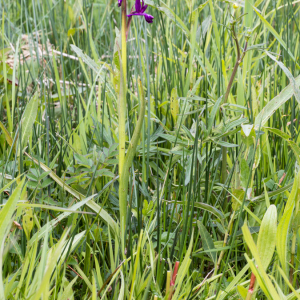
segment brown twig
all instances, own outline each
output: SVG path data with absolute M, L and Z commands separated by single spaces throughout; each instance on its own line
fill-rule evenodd
M 230 78 L 224 98 L 224 104 L 227 103 L 228 98 L 231 90 L 236 73 L 240 64 L 243 60 L 245 56 L 245 54 L 247 50 L 248 42 L 246 41 L 243 51 L 242 55 L 241 56 L 239 43 L 235 30 L 235 25 L 233 22 L 232 27 L 233 38 L 236 44 L 237 52 L 237 60 L 235 64 Z M 225 184 L 227 177 L 227 151 L 226 147 L 222 147 L 222 183 Z M 225 143 L 226 142 L 226 138 L 224 138 Z

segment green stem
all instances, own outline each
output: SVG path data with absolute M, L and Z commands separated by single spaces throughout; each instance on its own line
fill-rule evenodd
M 119 101 L 118 106 L 119 126 L 118 131 L 119 129 L 119 177 L 120 187 L 123 180 L 123 172 L 125 161 L 125 148 L 126 134 L 125 130 L 126 126 L 126 106 L 127 84 L 127 56 L 126 33 L 127 29 L 126 18 L 127 20 L 126 11 L 126 0 L 123 0 L 122 5 L 122 23 L 121 34 L 122 40 L 121 57 L 120 80 Z M 125 196 L 126 197 L 122 196 L 121 187 L 119 193 L 120 220 L 121 226 L 121 240 L 123 252 L 125 249 L 124 236 L 125 232 L 126 220 L 126 210 L 127 202 L 126 200 L 127 192 Z
M 140 80 L 139 82 L 139 88 L 141 97 L 139 117 L 131 140 L 128 148 L 122 172 L 120 179 L 119 196 L 120 213 L 121 233 L 121 241 L 123 241 L 123 248 L 125 244 L 124 241 L 126 223 L 127 207 L 128 181 L 129 183 L 129 170 L 132 164 L 140 136 L 143 124 L 145 112 L 145 98 L 143 88 Z
M 122 5 L 122 30 L 121 28 L 122 44 L 121 55 L 122 63 L 120 81 L 119 106 L 118 104 L 119 109 L 118 113 L 119 117 L 119 175 L 121 176 L 124 164 L 125 156 L 125 144 L 126 136 L 125 132 L 126 120 L 126 106 L 127 84 L 127 53 L 126 36 L 127 26 L 126 22 L 127 18 L 126 13 L 126 0 L 123 0 Z

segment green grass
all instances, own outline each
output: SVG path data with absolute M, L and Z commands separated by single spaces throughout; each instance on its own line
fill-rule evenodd
M 299 252 L 300 148 L 299 134 L 300 72 L 300 2 L 265 0 L 227 1 L 205 0 L 146 0 L 148 13 L 155 17 L 152 25 L 140 17 L 133 17 L 127 41 L 127 87 L 123 85 L 124 64 L 121 46 L 121 12 L 116 0 L 0 0 L 1 27 L 0 40 L 0 263 L 0 299 L 137 299 L 245 299 L 300 299 Z M 125 168 L 119 178 L 119 137 L 124 125 L 120 115 L 120 99 L 125 100 L 125 144 L 126 151 Z M 128 12 L 136 1 L 127 0 Z

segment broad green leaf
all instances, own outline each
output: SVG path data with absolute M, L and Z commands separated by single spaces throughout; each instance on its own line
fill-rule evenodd
M 97 290 L 95 276 L 93 273 L 92 284 L 92 300 L 97 300 Z
M 247 296 L 248 290 L 244 287 L 240 285 L 239 286 L 238 284 L 237 289 L 241 297 L 245 300 Z
M 259 223 L 257 224 L 261 224 L 261 220 L 246 206 L 243 207 L 245 211 L 247 211 L 248 214 L 257 222 Z M 233 197 L 235 197 L 235 199 L 241 206 L 242 202 L 243 201 L 241 201 L 233 194 L 228 190 L 226 189 L 227 192 Z
M 217 253 L 215 252 L 209 252 L 209 250 L 215 250 L 215 246 L 214 245 L 213 240 L 209 233 L 203 224 L 199 221 L 197 221 L 197 223 L 201 237 L 202 242 L 204 250 L 208 252 L 208 254 L 216 265 L 217 259 Z
M 298 228 L 299 230 L 300 224 L 300 212 L 299 210 L 295 216 L 294 216 L 291 227 L 294 232 L 297 232 Z
M 246 160 L 244 158 L 241 160 L 240 169 L 240 178 L 242 187 L 245 189 L 247 188 L 247 183 L 248 185 L 249 178 L 251 175 L 250 169 L 248 164 Z
M 268 197 L 271 197 L 276 196 L 290 189 L 293 185 L 293 183 L 291 183 L 289 184 L 284 187 L 278 189 L 274 191 L 270 192 L 267 193 Z M 261 200 L 265 200 L 265 194 L 262 194 L 262 195 L 252 198 L 251 201 L 256 202 Z
M 65 259 L 67 254 L 73 251 L 81 240 L 85 237 L 86 231 L 82 231 L 74 236 L 73 238 L 69 238 L 68 240 L 64 242 L 64 245 L 62 253 L 60 255 L 58 263 L 63 263 Z
M 288 86 L 283 89 L 280 93 L 280 94 L 275 97 L 270 101 L 268 103 L 260 112 L 257 116 L 255 120 L 255 127 L 258 128 L 264 126 L 264 125 L 275 112 L 280 107 L 293 96 L 294 92 L 293 88 L 291 84 L 288 85 Z M 300 85 L 300 74 L 295 80 L 295 85 L 299 87 Z
M 240 208 L 240 206 L 243 200 L 245 195 L 245 191 L 241 188 L 239 189 L 235 189 L 232 191 L 233 197 L 231 198 L 232 204 L 232 208 L 235 212 L 236 211 Z M 236 200 L 238 199 L 239 201 Z
M 293 212 L 294 208 L 293 204 L 284 214 L 281 219 L 279 223 L 277 231 L 276 244 L 277 251 L 279 260 L 286 274 L 288 270 L 287 266 L 288 240 L 288 235 Z
M 25 180 L 25 176 L 22 181 L 17 186 L 0 212 L 0 243 L 2 243 L 4 239 L 9 226 L 11 223 L 11 219 L 20 197 L 22 188 L 24 184 Z
M 170 104 L 171 110 L 171 112 L 175 125 L 177 120 L 179 112 L 179 105 L 178 100 L 177 89 L 175 88 L 173 88 L 171 94 Z
M 288 141 L 289 145 L 294 153 L 297 161 L 300 166 L 300 149 L 298 145 L 293 141 Z
M 24 214 L 22 219 L 23 221 L 23 228 L 25 232 L 26 236 L 28 240 L 30 239 L 30 235 L 33 228 L 33 213 L 31 208 L 25 208 L 25 214 Z
M 275 205 L 271 205 L 265 214 L 261 224 L 258 236 L 257 245 L 258 251 L 264 270 L 266 270 L 273 256 L 275 249 L 276 242 L 277 222 L 277 210 Z
M 267 130 L 273 133 L 286 140 L 288 140 L 292 138 L 286 133 L 280 130 L 275 128 L 265 127 Z
M 9 229 L 12 222 L 12 217 L 16 207 L 16 205 L 20 197 L 22 189 L 23 186 L 25 181 L 25 176 L 22 181 L 18 185 L 13 192 L 9 198 L 7 202 L 0 212 L 0 249 L 2 249 L 2 246 Z M 2 272 L 0 272 L 0 299 L 4 299 L 4 287 L 3 283 Z M 0 267 L 2 270 L 2 259 L 0 259 Z M 2 258 L 3 253 L 0 250 L 0 254 Z
M 263 271 L 259 270 L 252 260 L 249 258 L 247 254 L 245 254 L 245 257 L 247 261 L 250 266 L 251 270 L 255 276 L 258 283 L 258 284 L 266 296 L 269 300 L 282 300 L 278 294 L 271 281 L 267 274 Z
M 275 289 L 270 279 L 266 273 L 265 271 L 261 260 L 259 254 L 257 247 L 255 244 L 249 229 L 247 225 L 245 223 L 242 228 L 243 235 L 246 243 L 250 250 L 255 260 L 255 265 L 248 257 L 246 253 L 245 256 L 249 264 L 252 271 L 256 277 L 261 288 L 268 298 L 268 299 L 275 300 L 280 300 L 280 298 Z
M 11 147 L 13 143 L 13 142 L 12 138 L 10 134 L 2 122 L 0 120 L 0 127 L 2 130 L 5 136 L 7 142 Z M 14 150 L 15 152 L 15 147 Z
M 119 70 L 120 72 L 120 60 L 119 53 L 117 50 L 114 54 L 113 59 L 113 61 L 118 71 Z
M 218 140 L 211 139 L 213 142 L 220 146 L 228 148 L 234 148 L 239 146 L 239 145 L 226 142 L 225 142 Z
M 73 286 L 75 283 L 78 277 L 77 275 L 67 286 L 67 288 L 66 286 L 63 293 L 60 297 L 60 300 L 68 300 L 72 298 L 73 298 Z
M 80 214 L 88 214 L 95 215 L 95 213 L 82 211 L 78 211 L 67 208 L 55 206 L 46 205 L 42 204 L 38 204 L 24 203 L 20 203 L 20 201 L 17 205 L 17 207 L 34 208 L 38 208 L 51 210 L 61 212 L 79 213 Z
M 295 178 L 293 184 L 292 189 L 289 195 L 289 197 L 287 201 L 285 206 L 284 213 L 286 213 L 289 208 L 293 206 L 294 207 L 296 199 L 299 186 L 300 178 L 300 172 L 296 175 L 295 173 Z

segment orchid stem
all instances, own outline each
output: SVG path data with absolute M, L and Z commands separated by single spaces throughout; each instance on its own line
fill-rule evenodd
M 121 225 L 121 241 L 123 241 L 123 248 L 124 250 L 125 241 L 124 243 L 125 237 L 126 218 L 127 212 L 127 196 L 128 192 L 129 174 L 129 170 L 132 164 L 138 143 L 140 136 L 141 131 L 143 124 L 145 112 L 145 99 L 144 92 L 141 80 L 139 80 L 139 89 L 141 97 L 139 116 L 136 126 L 134 131 L 125 157 L 121 175 L 120 177 L 119 196 L 120 213 L 121 221 L 120 219 Z
M 123 174 L 122 176 L 125 160 L 125 152 L 126 130 L 126 106 L 127 84 L 127 54 L 126 35 L 127 27 L 126 20 L 127 22 L 126 9 L 126 0 L 123 0 L 121 10 L 122 8 L 122 21 L 121 36 L 122 40 L 121 57 L 122 62 L 121 63 L 120 85 L 119 100 L 118 110 L 119 120 L 119 181 L 121 185 L 123 178 Z M 124 197 L 120 197 L 122 193 L 120 188 L 119 195 L 120 223 L 120 229 L 122 248 L 124 252 L 125 248 L 125 244 L 124 240 L 125 234 L 127 207 L 127 200 L 125 196 L 125 203 L 124 201 Z

